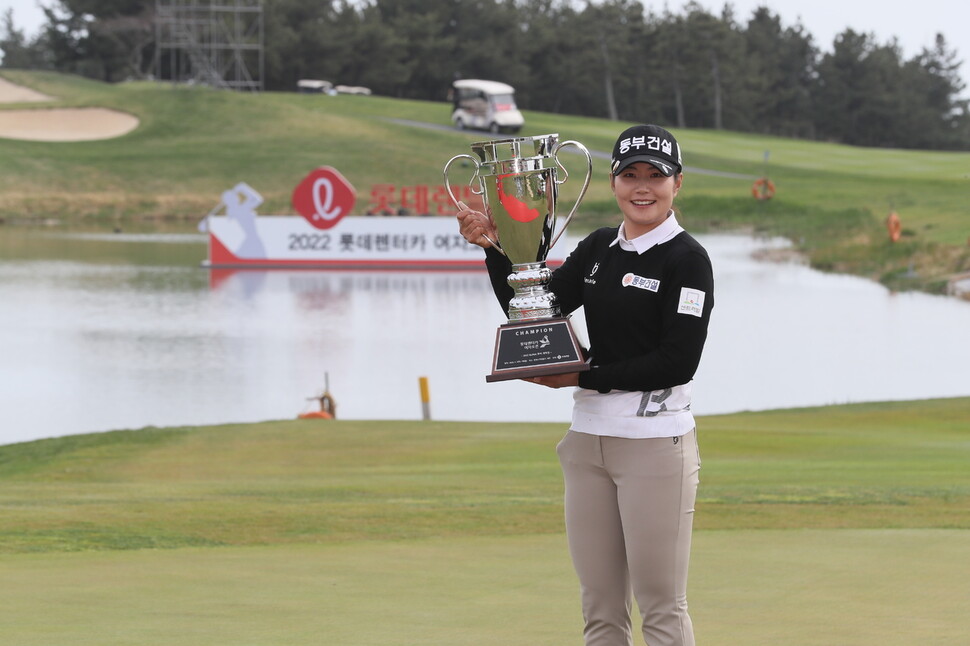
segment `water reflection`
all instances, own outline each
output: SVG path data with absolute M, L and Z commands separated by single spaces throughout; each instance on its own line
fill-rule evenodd
M 485 383 L 497 328 L 504 320 L 483 272 L 396 272 L 261 271 L 209 272 L 194 264 L 182 266 L 96 263 L 85 260 L 12 259 L 4 256 L 0 270 L 0 443 L 106 429 L 292 418 L 312 405 L 306 399 L 321 390 L 327 372 L 340 417 L 352 419 L 420 419 L 419 376 L 430 378 L 432 415 L 439 420 L 568 421 L 572 395 L 519 382 Z M 862 401 L 970 395 L 970 345 L 965 340 L 970 324 L 970 302 L 916 294 L 890 294 L 879 285 L 856 278 L 822 274 L 795 263 L 757 263 L 750 258 L 754 249 L 784 244 L 735 236 L 704 236 L 716 268 L 717 299 L 707 351 L 695 384 L 695 411 L 701 414 Z M 107 243 L 75 239 L 77 245 Z
M 748 257 L 756 242 L 719 236 L 706 241 L 716 260 L 718 299 L 706 357 L 697 377 L 696 396 L 700 408 L 707 402 L 713 411 L 755 410 L 780 407 L 970 395 L 970 345 L 966 341 L 970 323 L 970 302 L 916 293 L 895 294 L 873 282 L 854 277 L 821 273 L 796 263 L 751 263 Z

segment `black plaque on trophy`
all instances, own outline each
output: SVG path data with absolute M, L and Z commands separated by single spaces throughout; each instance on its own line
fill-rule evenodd
M 588 370 L 589 366 L 583 356 L 582 349 L 567 317 L 538 321 L 504 324 L 496 332 L 496 341 L 491 374 L 486 376 L 486 381 L 490 382 Z

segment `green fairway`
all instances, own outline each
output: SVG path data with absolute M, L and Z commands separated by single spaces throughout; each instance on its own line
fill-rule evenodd
M 359 543 L 346 545 L 128 551 L 1 557 L 0 630 L 5 643 L 21 646 L 112 646 L 185 644 L 215 646 L 338 644 L 342 646 L 456 646 L 460 645 L 547 646 L 581 643 L 581 620 L 577 589 L 562 536 L 522 536 Z M 970 632 L 965 606 L 969 590 L 962 565 L 970 560 L 970 541 L 965 530 L 697 531 L 694 542 L 690 602 L 698 643 L 713 646 L 832 646 L 908 646 L 912 644 L 964 644 Z
M 43 440 L 0 447 L 0 632 L 11 645 L 207 644 L 443 645 L 490 643 L 529 646 L 580 642 L 578 593 L 562 534 L 561 476 L 553 448 L 566 429 L 560 424 L 326 421 L 318 420 L 115 432 Z M 961 642 L 970 632 L 963 607 L 969 590 L 963 565 L 970 555 L 970 397 L 739 414 L 699 418 L 702 464 L 690 597 L 700 644 L 870 645 Z
M 244 180 L 265 197 L 260 213 L 289 213 L 291 191 L 311 169 L 325 164 L 338 168 L 359 191 L 358 211 L 365 211 L 375 185 L 439 187 L 444 163 L 486 134 L 462 132 L 449 128 L 449 104 L 382 97 L 301 95 L 294 93 L 245 94 L 143 82 L 110 85 L 53 73 L 4 71 L 4 77 L 57 97 L 54 107 L 106 106 L 137 115 L 141 126 L 123 137 L 104 141 L 57 143 L 0 140 L 0 217 L 12 220 L 54 218 L 88 226 L 113 226 L 118 222 L 148 217 L 194 224 L 219 203 L 222 191 Z M 677 133 L 683 145 L 688 172 L 679 204 L 685 225 L 694 231 L 744 229 L 789 237 L 820 268 L 868 276 L 896 289 L 943 290 L 950 275 L 970 270 L 970 223 L 966 216 L 970 153 L 869 149 L 722 131 L 680 129 Z M 603 120 L 527 111 L 524 136 L 558 131 L 564 139 L 580 140 L 592 150 L 607 154 L 624 124 Z M 607 182 L 607 159 L 594 158 L 594 181 L 574 223 L 577 232 L 618 220 Z M 562 204 L 570 205 L 581 186 L 578 156 L 562 155 L 574 177 L 562 187 Z M 770 201 L 756 201 L 751 194 L 752 181 L 766 173 L 777 186 L 777 195 Z M 902 220 L 902 241 L 891 245 L 883 221 L 895 209 Z M 471 169 L 458 167 L 452 180 L 458 185 L 471 176 Z

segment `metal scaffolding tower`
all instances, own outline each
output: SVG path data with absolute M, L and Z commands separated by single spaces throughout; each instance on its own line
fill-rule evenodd
M 263 90 L 263 13 L 260 0 L 156 0 L 155 30 L 156 34 L 156 79 L 169 79 L 174 83 L 197 83 L 219 88 L 255 91 Z

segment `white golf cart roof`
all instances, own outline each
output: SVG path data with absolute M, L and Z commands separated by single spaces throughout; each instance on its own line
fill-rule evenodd
M 513 87 L 507 84 L 495 81 L 474 79 L 461 79 L 453 82 L 454 88 L 467 89 L 476 89 L 484 92 L 487 94 L 514 94 L 515 91 Z
M 299 79 L 297 82 L 297 86 L 301 88 L 318 90 L 331 88 L 333 85 L 330 81 L 317 79 Z

